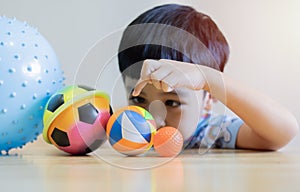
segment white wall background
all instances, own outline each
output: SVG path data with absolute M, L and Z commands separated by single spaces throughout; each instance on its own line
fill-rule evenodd
M 133 19 L 144 11 L 156 5 L 172 2 L 190 5 L 212 17 L 223 31 L 231 46 L 231 55 L 226 71 L 231 76 L 269 95 L 280 102 L 295 114 L 296 118 L 300 123 L 300 55 L 300 0 L 253 0 L 249 1 L 233 0 L 212 0 L 208 1 L 200 0 L 171 1 L 157 0 L 88 0 L 84 1 L 66 0 L 0 0 L 0 14 L 26 21 L 32 26 L 36 27 L 48 40 L 52 45 L 59 58 L 66 77 L 66 84 L 82 83 L 97 87 L 112 93 L 112 102 L 124 102 L 120 96 L 120 78 L 116 67 L 115 54 L 122 29 Z M 298 147 L 300 143 L 299 135 L 286 147 Z M 93 54 L 94 49 L 103 51 L 101 55 Z M 88 59 L 84 59 L 88 53 Z M 113 89 L 111 83 L 115 84 Z

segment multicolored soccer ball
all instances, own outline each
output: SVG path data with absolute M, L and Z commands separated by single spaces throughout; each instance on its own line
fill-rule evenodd
M 132 156 L 141 154 L 145 152 L 151 148 L 153 144 L 153 140 L 154 134 L 156 130 L 156 125 L 154 120 L 151 114 L 146 110 L 140 107 L 136 106 L 127 106 L 115 112 L 110 118 L 107 124 L 106 131 L 109 142 L 114 149 L 119 152 L 126 155 Z
M 43 137 L 45 141 L 56 146 L 59 149 L 73 155 L 81 155 L 86 154 L 95 150 L 103 144 L 106 140 L 105 128 L 111 113 L 108 94 L 86 87 L 73 85 L 72 86 L 68 86 L 51 96 L 46 106 L 43 119 L 44 124 Z

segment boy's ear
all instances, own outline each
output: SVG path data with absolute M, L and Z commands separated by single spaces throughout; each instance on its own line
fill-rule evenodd
M 218 99 L 213 96 L 208 92 L 207 93 L 206 91 L 204 100 L 206 101 L 211 100 L 211 102 L 215 103 L 218 102 Z
M 217 102 L 218 102 L 217 98 L 213 97 L 210 93 L 206 92 L 204 99 L 204 109 L 207 111 L 213 110 L 212 109 L 213 106 L 212 105 Z
M 212 96 L 211 97 L 213 103 L 217 103 L 218 101 L 218 99 Z
M 204 108 L 206 111 L 210 111 L 212 108 L 212 102 L 213 102 L 211 98 L 211 94 L 208 92 L 206 92 L 204 98 Z

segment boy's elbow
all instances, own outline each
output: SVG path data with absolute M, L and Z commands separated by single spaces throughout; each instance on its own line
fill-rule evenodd
M 272 150 L 276 151 L 284 147 L 293 140 L 298 133 L 299 131 L 299 127 L 296 118 L 293 116 L 288 124 L 286 125 L 284 131 L 285 129 L 284 135 L 280 136 L 283 138 L 279 140 L 281 141 L 279 142 L 269 149 Z
M 290 122 L 290 123 L 287 128 L 286 135 L 287 133 L 287 139 L 288 143 L 297 135 L 299 131 L 299 127 L 296 119 L 294 116 L 292 116 Z

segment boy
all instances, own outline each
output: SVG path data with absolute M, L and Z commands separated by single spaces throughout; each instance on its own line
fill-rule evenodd
M 296 135 L 298 128 L 296 120 L 292 114 L 284 108 L 267 97 L 256 91 L 246 87 L 223 73 L 229 54 L 229 46 L 224 36 L 210 17 L 195 10 L 191 7 L 173 4 L 167 4 L 149 10 L 137 17 L 125 30 L 120 44 L 118 57 L 120 70 L 122 73 L 130 104 L 141 106 L 150 111 L 155 118 L 158 128 L 165 126 L 172 126 L 178 128 L 183 135 L 185 148 L 190 148 L 202 146 L 213 146 L 223 148 L 236 148 L 266 150 L 277 150 L 286 145 Z M 220 101 L 240 118 L 235 118 L 224 115 L 212 115 L 211 105 L 216 99 Z

